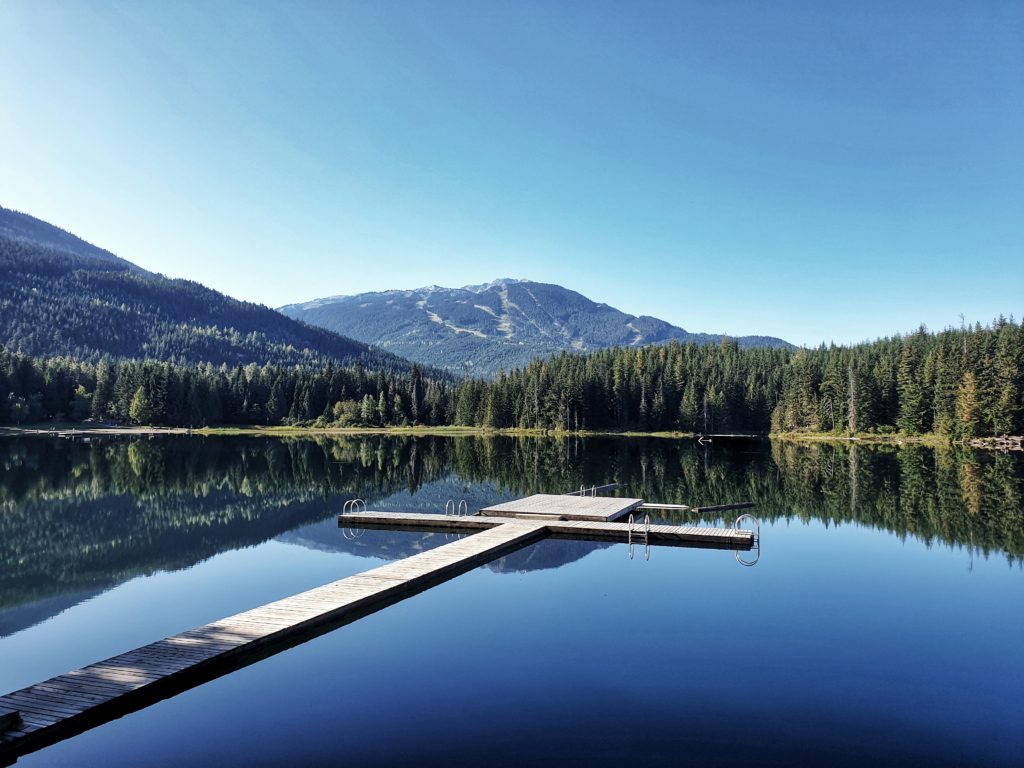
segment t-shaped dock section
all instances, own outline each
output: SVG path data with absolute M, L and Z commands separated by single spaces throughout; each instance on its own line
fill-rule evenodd
M 646 516 L 638 521 L 636 513 L 648 509 L 643 499 L 589 496 L 536 494 L 525 498 L 486 507 L 473 515 L 375 512 L 371 511 L 347 511 L 339 516 L 339 525 L 345 529 L 399 529 L 422 532 L 469 533 L 497 528 L 514 530 L 518 526 L 539 526 L 546 536 L 597 541 L 614 541 L 639 544 L 713 548 L 748 551 L 759 545 L 755 531 L 732 528 L 651 524 Z M 706 507 L 702 511 L 714 512 L 753 506 L 746 503 Z M 700 512 L 701 508 L 664 505 L 652 505 L 654 509 L 682 509 Z M 628 514 L 629 522 L 619 521 Z
M 449 544 L 208 624 L 0 697 L 0 766 L 26 754 L 230 672 L 374 612 L 546 537 L 727 549 L 748 551 L 757 545 L 757 534 L 747 530 L 690 526 L 651 525 L 647 519 L 638 524 L 631 513 L 642 509 L 642 499 L 542 494 L 485 508 L 475 515 L 406 514 L 345 511 L 337 522 L 342 529 L 376 528 L 473 533 Z M 616 522 L 625 515 L 631 515 L 628 523 Z M 358 506 L 349 501 L 347 511 Z

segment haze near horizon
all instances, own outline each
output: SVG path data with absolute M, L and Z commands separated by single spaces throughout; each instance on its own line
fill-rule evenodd
M 508 275 L 561 285 L 632 314 L 654 316 L 690 330 L 779 336 L 797 344 L 848 343 L 899 332 L 1019 313 L 1024 277 L 1024 7 L 1017 3 L 820 5 L 532 3 L 283 4 L 35 3 L 13 0 L 0 8 L 0 204 L 45 219 L 152 271 L 193 279 L 233 296 L 276 306 L 327 296 L 423 286 L 481 284 Z

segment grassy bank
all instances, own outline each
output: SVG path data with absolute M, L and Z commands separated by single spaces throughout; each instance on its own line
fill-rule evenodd
M 948 445 L 950 441 L 948 437 L 932 433 L 911 435 L 898 433 L 888 434 L 864 433 L 846 434 L 824 433 L 792 432 L 790 433 L 774 433 L 770 435 L 771 439 L 789 442 L 863 444 L 886 445 L 897 445 L 910 444 L 925 445 L 934 447 Z
M 590 437 L 598 436 L 647 437 L 676 439 L 695 438 L 695 433 L 663 431 L 659 432 L 592 430 L 573 431 L 511 428 L 500 429 L 466 426 L 402 426 L 380 427 L 316 427 L 299 425 L 277 426 L 251 425 L 223 425 L 214 427 L 190 428 L 137 425 L 132 426 L 45 422 L 34 424 L 0 426 L 0 434 L 17 435 L 169 435 L 252 436 L 321 436 L 386 435 L 435 436 Z
M 0 427 L 0 435 L 52 435 L 56 436 L 151 435 L 265 436 L 272 437 L 387 435 L 458 437 L 463 436 L 562 437 L 616 437 L 672 439 L 694 439 L 699 436 L 693 432 L 665 431 L 646 432 L 640 431 L 586 430 L 577 431 L 525 429 L 499 429 L 464 426 L 323 427 L 301 426 L 227 425 L 192 429 L 176 427 L 136 426 L 45 422 L 34 424 Z M 949 444 L 948 437 L 932 433 L 919 435 L 862 433 L 852 434 L 790 432 L 767 435 L 712 435 L 711 440 L 724 440 L 738 438 L 770 439 L 797 443 L 832 443 L 874 445 L 895 445 L 914 444 L 935 447 Z M 980 439 L 972 442 L 973 447 L 998 449 L 1002 444 L 990 446 Z

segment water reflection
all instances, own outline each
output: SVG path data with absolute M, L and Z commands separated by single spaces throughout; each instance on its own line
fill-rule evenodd
M 372 509 L 441 512 L 447 499 L 465 500 L 471 509 L 529 493 L 554 493 L 616 481 L 623 495 L 696 506 L 751 500 L 761 521 L 820 520 L 829 525 L 855 523 L 922 540 L 967 548 L 971 557 L 999 555 L 1019 567 L 1024 550 L 1022 457 L 952 449 L 717 442 L 704 448 L 691 441 L 604 439 L 421 438 L 378 436 L 342 439 L 172 438 L 71 443 L 44 438 L 0 440 L 0 636 L 19 630 L 134 576 L 187 567 L 223 551 L 251 546 L 272 538 L 317 549 L 392 559 L 445 543 L 443 534 L 408 535 L 375 530 L 350 540 L 341 536 L 334 518 L 347 498 L 362 496 Z M 562 540 L 547 548 L 520 551 L 490 565 L 493 570 L 528 570 L 557 567 L 608 545 Z M 659 513 L 654 522 L 689 523 L 697 518 L 690 512 Z

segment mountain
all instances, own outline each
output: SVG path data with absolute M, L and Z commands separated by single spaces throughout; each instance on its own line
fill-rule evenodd
M 291 319 L 267 307 L 235 299 L 193 282 L 156 275 L 37 218 L 0 207 L 0 345 L 35 356 L 71 356 L 88 360 L 110 357 L 238 364 L 305 364 L 330 359 L 344 363 L 360 362 L 373 367 L 407 367 L 407 363 L 358 341 Z
M 437 287 L 329 297 L 279 308 L 288 316 L 355 338 L 411 360 L 461 373 L 466 368 L 478 375 L 495 375 L 500 368 L 520 367 L 536 357 L 564 351 L 585 351 L 620 346 L 635 346 L 672 341 L 719 344 L 722 334 L 692 333 L 654 317 L 630 315 L 560 286 L 523 280 L 501 279 L 488 284 L 455 288 Z M 738 344 L 745 347 L 792 346 L 778 338 L 761 336 L 737 337 Z
M 24 244 L 32 244 L 70 253 L 81 257 L 95 259 L 111 264 L 118 265 L 137 272 L 146 273 L 143 269 L 58 227 L 24 213 L 0 207 L 0 239 L 19 241 Z

